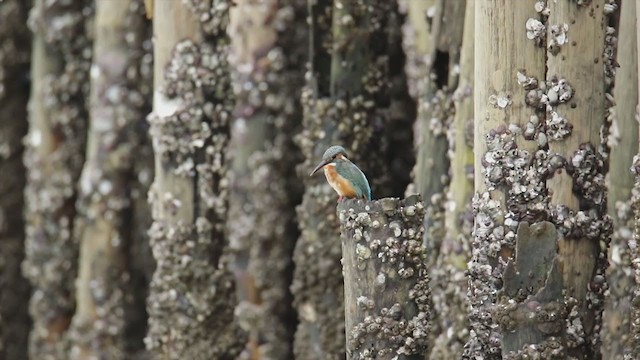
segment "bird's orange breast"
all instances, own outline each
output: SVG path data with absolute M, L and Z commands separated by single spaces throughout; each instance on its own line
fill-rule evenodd
M 324 167 L 324 173 L 327 180 L 331 187 L 341 196 L 349 198 L 356 198 L 356 190 L 349 180 L 347 180 L 343 177 L 338 174 L 333 164 L 330 164 Z

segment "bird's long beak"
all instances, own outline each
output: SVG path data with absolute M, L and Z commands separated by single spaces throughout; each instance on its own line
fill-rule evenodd
M 325 160 L 318 164 L 311 173 L 310 176 L 312 176 L 319 170 L 325 166 L 330 162 L 329 160 Z

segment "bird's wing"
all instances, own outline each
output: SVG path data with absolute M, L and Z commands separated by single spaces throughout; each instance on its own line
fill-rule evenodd
M 358 198 L 366 198 L 367 200 L 371 200 L 371 191 L 370 186 L 366 177 L 364 174 L 355 164 L 346 161 L 344 162 L 340 162 L 336 164 L 336 169 L 339 174 L 345 178 L 353 183 L 356 190 L 356 194 Z

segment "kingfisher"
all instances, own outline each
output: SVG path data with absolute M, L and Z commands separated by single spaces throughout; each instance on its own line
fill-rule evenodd
M 353 163 L 348 159 L 346 150 L 341 146 L 335 145 L 328 148 L 323 155 L 322 160 L 313 170 L 309 176 L 313 176 L 319 169 L 324 168 L 324 173 L 327 180 L 330 185 L 339 195 L 338 202 L 342 201 L 346 198 L 354 198 L 371 200 L 371 190 L 367 179 L 363 172 Z

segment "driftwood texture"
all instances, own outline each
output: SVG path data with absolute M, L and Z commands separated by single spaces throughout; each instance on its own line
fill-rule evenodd
M 419 195 L 413 195 L 405 199 L 385 198 L 377 201 L 347 200 L 338 205 L 338 215 L 340 219 L 345 285 L 345 309 L 347 344 L 347 359 L 422 359 L 427 353 L 427 345 L 429 332 L 430 304 L 429 280 L 424 260 L 425 252 L 422 245 L 424 206 Z

